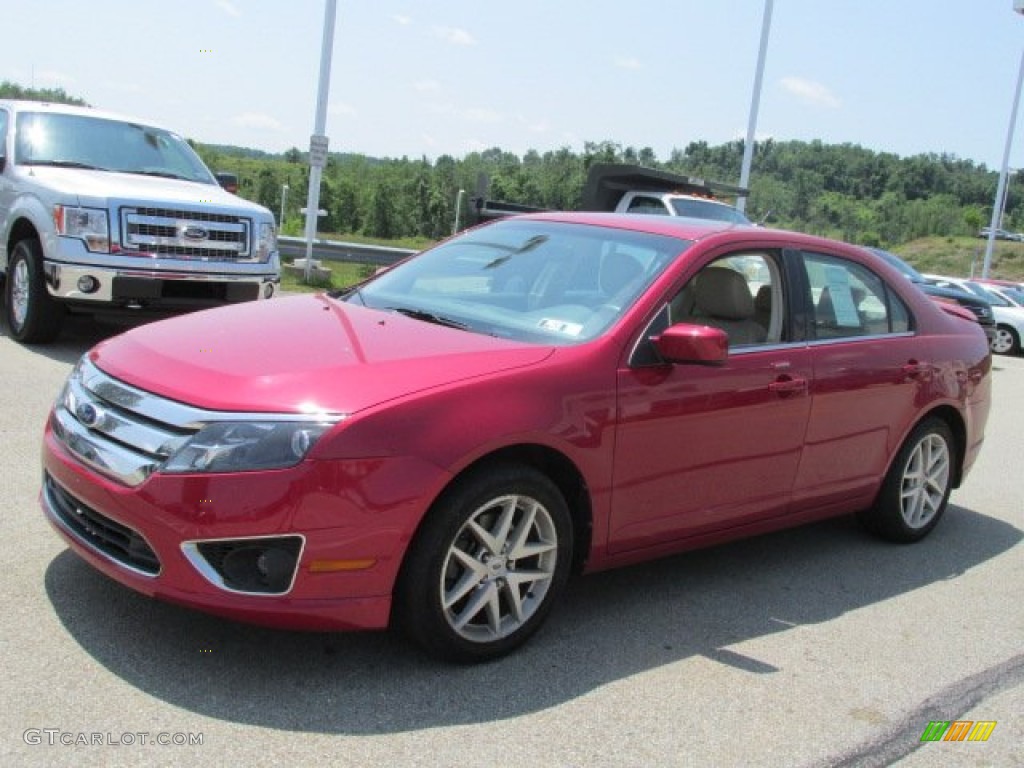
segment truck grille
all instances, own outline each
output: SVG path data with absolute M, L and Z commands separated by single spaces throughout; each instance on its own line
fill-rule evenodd
M 251 224 L 249 219 L 236 216 L 198 211 L 140 207 L 141 208 L 121 208 L 121 246 L 126 251 L 170 256 L 174 258 L 234 262 L 251 260 L 250 236 Z
M 48 509 L 64 529 L 84 544 L 121 564 L 147 575 L 154 576 L 160 572 L 160 563 L 158 557 L 142 536 L 133 529 L 109 518 L 79 501 L 63 488 L 47 473 L 44 477 L 43 492 Z

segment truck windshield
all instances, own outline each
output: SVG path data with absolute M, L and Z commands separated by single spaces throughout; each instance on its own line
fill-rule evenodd
M 687 249 L 691 242 L 659 235 L 572 223 L 514 219 L 475 228 L 403 263 L 343 296 L 346 300 L 380 310 L 400 313 L 424 321 L 520 341 L 569 346 L 592 339 L 613 325 L 670 262 Z
M 15 163 L 23 165 L 46 165 L 62 167 L 94 169 L 174 178 L 203 183 L 216 184 L 214 177 L 187 143 L 175 134 L 158 128 L 96 117 L 43 112 L 24 112 L 17 115 L 16 130 Z
M 671 199 L 672 206 L 677 216 L 700 219 L 722 221 L 747 225 L 751 223 L 745 215 L 736 209 L 726 204 L 710 201 L 681 197 L 676 197 Z

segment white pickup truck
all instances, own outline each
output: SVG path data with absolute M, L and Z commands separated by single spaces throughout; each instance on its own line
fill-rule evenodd
M 280 267 L 275 224 L 271 211 L 226 192 L 188 144 L 172 132 L 138 120 L 88 108 L 26 101 L 0 101 L 0 277 L 3 281 L 5 315 L 10 336 L 23 343 L 46 343 L 58 336 L 65 313 L 116 314 L 128 312 L 169 313 L 250 300 L 271 298 L 280 288 Z
M 582 210 L 663 215 L 730 222 L 739 225 L 752 225 L 751 221 L 734 206 L 722 201 L 721 197 L 735 199 L 747 196 L 748 190 L 741 187 L 639 166 L 609 163 L 601 163 L 590 166 L 582 198 Z

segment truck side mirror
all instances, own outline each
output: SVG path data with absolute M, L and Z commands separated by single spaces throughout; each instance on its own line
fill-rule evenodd
M 215 175 L 218 182 L 225 190 L 233 194 L 237 194 L 238 188 L 238 178 L 236 174 L 228 172 L 218 172 Z

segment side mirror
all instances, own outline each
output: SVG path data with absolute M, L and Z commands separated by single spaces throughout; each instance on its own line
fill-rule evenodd
M 233 194 L 237 194 L 238 188 L 238 178 L 236 174 L 227 172 L 218 172 L 215 175 L 218 182 L 225 190 Z
M 675 324 L 651 340 L 662 358 L 668 363 L 690 363 L 713 364 L 724 362 L 728 356 L 728 335 L 723 331 L 712 327 L 686 324 Z

